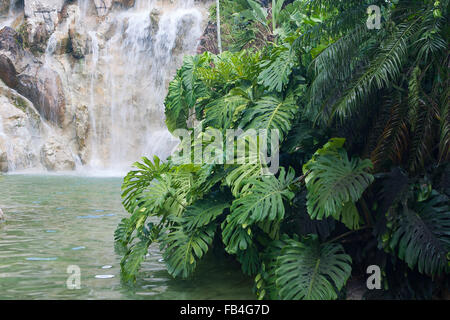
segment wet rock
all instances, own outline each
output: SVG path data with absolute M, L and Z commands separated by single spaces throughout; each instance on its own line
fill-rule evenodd
M 217 26 L 214 22 L 209 21 L 200 40 L 199 46 L 198 46 L 197 50 L 197 54 L 201 54 L 205 52 L 209 52 L 217 55 L 219 52 L 217 41 Z
M 35 147 L 37 143 L 33 137 L 39 134 L 40 126 L 40 118 L 34 110 L 31 110 L 31 103 L 13 92 L 2 83 L 0 87 L 0 172 L 6 172 L 10 170 L 30 168 L 29 167 L 37 165 L 38 155 L 38 151 Z
M 75 162 L 70 151 L 64 143 L 60 141 L 55 137 L 50 137 L 47 141 L 42 147 L 41 152 L 41 161 L 46 168 L 50 171 L 67 171 L 75 169 Z
M 24 60 L 24 52 L 22 48 L 22 40 L 12 28 L 6 27 L 0 30 L 0 78 L 10 87 L 15 88 L 18 83 L 16 66 L 22 61 Z
M 2 150 L 0 145 L 0 172 L 8 172 L 8 160 L 6 150 Z
M 109 11 L 113 3 L 113 0 L 94 0 L 94 2 L 97 12 L 98 16 L 100 16 L 101 17 L 106 15 Z
M 135 2 L 135 0 L 117 0 L 113 1 L 117 4 L 118 4 L 125 8 L 130 8 L 134 6 Z
M 26 32 L 28 36 L 26 40 L 28 45 L 33 53 L 44 53 L 46 49 L 48 40 L 49 40 L 50 34 L 44 22 L 38 22 L 34 25 L 30 24 L 25 24 Z
M 86 163 L 88 155 L 87 154 L 87 142 L 89 130 L 89 115 L 88 108 L 84 105 L 77 107 L 75 115 L 75 126 L 76 134 L 78 145 L 80 159 L 81 159 L 83 163 Z
M 62 82 L 59 76 L 55 71 L 44 66 L 39 66 L 36 72 L 32 67 L 18 76 L 19 84 L 17 87 L 17 91 L 21 93 L 31 101 L 32 101 L 38 111 L 45 119 L 61 126 L 64 122 L 65 110 L 65 99 Z
M 9 87 L 16 90 L 31 101 L 42 116 L 46 119 L 56 124 L 62 125 L 64 121 L 65 107 L 65 97 L 60 77 L 55 71 L 45 66 L 28 51 L 23 46 L 23 39 L 18 33 L 9 27 L 5 27 L 0 32 L 0 79 L 4 81 Z
M 86 46 L 87 38 L 86 34 L 82 31 L 81 32 L 81 28 L 75 21 L 73 22 L 72 22 L 69 28 L 69 37 L 72 50 L 72 55 L 77 59 L 85 58 L 84 57 L 86 53 Z
M 159 29 L 159 24 L 161 16 L 161 12 L 159 9 L 155 8 L 150 12 L 150 17 L 152 34 L 153 36 L 156 35 Z
M 0 0 L 0 13 L 5 14 L 6 12 L 7 14 L 9 10 L 10 2 L 9 0 Z
M 65 0 L 24 0 L 24 8 L 25 16 L 30 24 L 32 33 L 36 30 L 33 28 L 43 23 L 47 31 L 50 32 L 54 31 L 55 27 L 59 20 L 59 14 L 63 7 Z
M 55 36 L 56 40 L 56 45 L 54 53 L 57 55 L 60 55 L 65 54 L 71 50 L 71 43 L 70 38 L 68 32 L 67 33 L 55 31 L 53 35 Z
M 190 45 L 190 37 L 188 36 L 193 28 L 196 21 L 196 17 L 194 15 L 190 14 L 185 14 L 179 22 L 177 37 L 175 41 L 175 46 L 173 49 L 173 54 L 178 54 L 185 51 Z

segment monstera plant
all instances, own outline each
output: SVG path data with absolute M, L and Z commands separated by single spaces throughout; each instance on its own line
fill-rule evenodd
M 165 103 L 167 125 L 170 131 L 182 128 L 190 131 L 192 140 L 200 139 L 209 128 L 225 133 L 229 129 L 278 131 L 280 142 L 280 169 L 274 175 L 265 175 L 261 169 L 267 164 L 260 161 L 245 163 L 177 163 L 171 156 L 165 162 L 143 158 L 125 178 L 123 186 L 123 203 L 130 216 L 121 221 L 114 238 L 126 248 L 122 261 L 123 280 L 134 280 L 151 244 L 159 244 L 169 273 L 176 278 L 189 278 L 206 255 L 221 252 L 239 262 L 244 273 L 255 278 L 255 294 L 262 299 L 345 299 L 348 279 L 365 275 L 367 266 L 376 265 L 382 270 L 381 290 L 366 293 L 365 298 L 430 298 L 448 288 L 450 248 L 449 167 L 448 45 L 445 39 L 448 32 L 448 1 L 286 1 L 275 1 L 269 11 L 254 1 L 238 1 L 233 11 L 228 1 L 222 1 L 223 24 L 239 17 L 253 25 L 265 25 L 270 18 L 277 37 L 264 40 L 264 45 L 216 55 L 209 53 L 187 57 L 171 83 Z M 378 5 L 382 14 L 381 29 L 366 29 L 368 5 Z M 200 123 L 204 130 L 194 130 Z M 224 37 L 225 44 L 234 38 Z

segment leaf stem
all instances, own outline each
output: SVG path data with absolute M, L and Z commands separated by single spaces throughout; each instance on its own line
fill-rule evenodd
M 340 235 L 324 243 L 326 244 L 334 242 L 348 236 L 360 231 L 372 228 L 371 226 L 365 226 L 361 228 L 356 230 L 352 230 L 343 234 Z

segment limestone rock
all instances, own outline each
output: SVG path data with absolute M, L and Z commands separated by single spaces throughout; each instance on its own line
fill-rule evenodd
M 130 8 L 134 6 L 135 2 L 135 0 L 115 0 L 114 2 L 120 5 L 125 8 Z
M 130 8 L 134 6 L 135 2 L 135 0 L 94 0 L 94 2 L 97 12 L 98 17 L 102 17 L 108 14 L 111 9 L 113 5 L 122 7 L 123 8 Z
M 53 70 L 43 66 L 40 66 L 36 72 L 31 68 L 22 74 L 18 75 L 19 83 L 17 90 L 33 102 L 36 108 L 45 119 L 61 126 L 63 125 L 65 113 L 65 98 L 61 80 L 58 74 Z
M 96 6 L 98 16 L 103 17 L 101 16 L 105 16 L 108 13 L 112 6 L 113 2 L 113 0 L 94 0 L 95 8 Z
M 8 170 L 8 159 L 7 155 L 6 150 L 3 150 L 0 145 L 0 172 L 7 172 Z
M 150 16 L 152 35 L 154 36 L 156 35 L 159 29 L 159 24 L 161 16 L 161 11 L 156 8 L 155 8 L 150 12 Z
M 10 8 L 10 1 L 8 0 L 0 0 L 0 13 L 5 14 L 5 13 L 7 14 Z
M 52 32 L 59 20 L 58 14 L 62 10 L 65 0 L 24 0 L 24 7 L 25 17 L 30 21 L 33 26 L 37 26 L 38 24 L 43 23 L 48 32 Z
M 82 105 L 77 108 L 75 116 L 75 126 L 77 141 L 78 143 L 79 155 L 84 164 L 87 160 L 87 156 L 86 152 L 87 146 L 87 142 L 89 131 L 89 115 L 88 108 L 84 105 Z
M 0 172 L 6 172 L 9 170 L 18 170 L 27 168 L 37 166 L 38 162 L 38 151 L 36 148 L 37 142 L 34 137 L 39 136 L 40 126 L 40 118 L 34 110 L 31 110 L 31 103 L 13 92 L 6 89 L 4 83 L 0 89 Z
M 74 19 L 69 27 L 69 37 L 72 49 L 72 54 L 74 58 L 80 59 L 84 57 L 86 53 L 86 48 L 87 38 L 86 34 L 82 29 L 80 25 L 79 25 Z
M 71 153 L 63 142 L 58 140 L 56 137 L 50 137 L 47 141 L 41 148 L 41 161 L 46 168 L 50 171 L 66 171 L 75 169 L 75 162 Z
M 0 31 L 0 79 L 4 81 L 9 87 L 16 90 L 31 101 L 42 116 L 46 119 L 56 124 L 62 125 L 64 121 L 65 107 L 65 97 L 60 77 L 55 71 L 45 66 L 30 53 L 21 46 L 21 38 L 13 29 L 6 27 Z

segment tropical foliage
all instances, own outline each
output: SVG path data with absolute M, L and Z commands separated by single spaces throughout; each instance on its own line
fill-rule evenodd
M 163 163 L 156 157 L 151 161 L 145 158 L 125 178 L 123 186 L 123 203 L 130 215 L 119 224 L 115 236 L 116 241 L 127 247 L 122 262 L 123 280 L 134 280 L 151 244 L 159 244 L 169 273 L 176 278 L 190 278 L 203 257 L 215 248 L 239 262 L 244 273 L 255 278 L 255 292 L 260 299 L 344 299 L 349 278 L 364 275 L 368 265 L 378 265 L 382 270 L 382 290 L 367 293 L 365 297 L 398 299 L 432 298 L 447 288 L 450 269 L 450 197 L 448 71 L 448 1 L 363 1 L 344 0 L 274 1 L 267 7 L 254 0 L 224 1 L 222 7 L 225 52 L 219 55 L 208 53 L 187 57 L 171 83 L 165 104 L 167 126 L 175 135 L 178 128 L 187 128 L 202 145 L 216 151 L 207 131 L 213 128 L 225 133 L 229 129 L 278 130 L 281 146 L 281 169 L 274 175 L 264 175 L 266 164 L 257 158 L 255 162 L 223 164 L 220 152 L 213 163 L 178 164 L 171 156 Z M 382 13 L 381 28 L 372 30 L 366 27 L 368 5 L 379 5 Z M 258 142 L 247 139 L 248 147 Z

